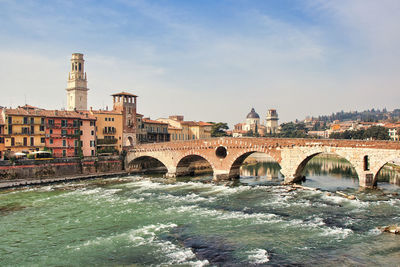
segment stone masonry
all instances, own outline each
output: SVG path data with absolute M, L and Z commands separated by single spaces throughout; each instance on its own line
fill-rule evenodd
M 183 175 L 191 160 L 202 158 L 208 161 L 212 167 L 215 181 L 238 178 L 240 166 L 249 155 L 255 152 L 261 152 L 267 154 L 280 164 L 282 173 L 285 178 L 285 183 L 293 183 L 302 179 L 302 171 L 309 160 L 318 154 L 325 153 L 335 154 L 348 160 L 356 170 L 359 178 L 359 186 L 364 187 L 372 187 L 376 182 L 377 173 L 387 163 L 400 158 L 400 142 L 387 141 L 330 140 L 296 139 L 264 138 L 238 138 L 225 137 L 218 138 L 139 145 L 129 151 L 126 158 L 126 167 L 137 160 L 146 157 L 155 158 L 165 165 L 168 171 L 167 176 L 172 177 Z

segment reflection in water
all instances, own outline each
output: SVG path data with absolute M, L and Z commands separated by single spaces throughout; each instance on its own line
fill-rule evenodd
M 306 181 L 303 185 L 333 191 L 337 190 L 358 189 L 358 176 L 354 168 L 347 160 L 331 154 L 322 154 L 315 157 L 308 162 L 302 174 L 306 177 Z M 280 165 L 264 154 L 256 153 L 247 158 L 241 168 L 240 173 L 241 177 L 252 183 L 253 181 L 257 184 L 263 183 L 263 180 L 267 185 L 269 181 L 279 181 L 284 179 L 280 171 Z M 388 186 L 388 183 L 398 185 L 400 185 L 400 167 L 392 164 L 387 164 L 380 172 L 378 175 L 379 186 Z M 253 180 L 250 181 L 250 176 Z
M 357 174 L 355 170 L 351 164 L 347 160 L 339 158 L 334 156 L 328 155 L 321 156 L 317 156 L 310 160 L 307 164 L 303 172 L 306 177 L 313 176 L 324 176 L 329 175 L 339 177 L 344 177 L 353 178 L 357 179 Z
M 400 186 L 400 167 L 396 165 L 392 164 L 386 164 L 379 172 L 377 176 L 377 181 L 380 182 L 384 182 L 397 185 Z
M 254 176 L 261 177 L 265 178 L 269 180 L 275 180 L 281 178 L 280 171 L 279 173 L 280 168 L 279 164 L 275 162 L 256 162 L 258 163 L 253 163 L 245 165 L 242 166 L 240 170 L 240 175 L 243 176 Z

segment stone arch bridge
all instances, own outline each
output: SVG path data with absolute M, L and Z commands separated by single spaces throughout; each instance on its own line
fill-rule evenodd
M 240 166 L 249 155 L 255 152 L 266 153 L 279 163 L 286 183 L 298 182 L 302 178 L 301 174 L 308 161 L 315 156 L 322 153 L 336 154 L 348 160 L 357 172 L 360 187 L 371 187 L 376 185 L 376 178 L 380 169 L 387 163 L 400 158 L 400 142 L 384 141 L 333 140 L 265 138 L 240 138 L 222 137 L 220 138 L 146 144 L 139 145 L 128 151 L 126 159 L 126 166 L 130 166 L 135 161 L 149 157 L 154 158 L 164 164 L 168 171 L 166 177 L 173 177 L 184 175 L 190 163 L 201 158 L 207 160 L 213 170 L 214 180 L 217 181 L 238 178 Z

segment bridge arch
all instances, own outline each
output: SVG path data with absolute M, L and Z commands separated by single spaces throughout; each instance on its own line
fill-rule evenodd
M 296 182 L 303 179 L 303 174 L 306 167 L 310 160 L 319 155 L 325 154 L 328 155 L 335 155 L 346 160 L 351 166 L 354 170 L 357 176 L 357 179 L 360 180 L 360 175 L 362 170 L 360 168 L 359 163 L 358 165 L 353 162 L 351 158 L 350 158 L 344 153 L 342 153 L 338 151 L 331 151 L 323 149 L 316 151 L 311 151 L 308 153 L 304 155 L 300 159 L 294 166 L 295 168 L 293 174 L 292 173 L 293 182 Z
M 379 174 L 386 164 L 390 163 L 396 160 L 399 161 L 400 159 L 400 155 L 397 155 L 393 156 L 387 157 L 379 161 L 378 163 L 374 164 L 373 168 L 371 168 L 371 170 L 374 174 L 373 182 L 373 186 L 377 186 L 378 184 L 378 176 Z
M 229 167 L 229 172 L 228 176 L 230 179 L 239 178 L 240 176 L 240 168 L 244 162 L 251 154 L 256 153 L 261 153 L 266 155 L 272 159 L 279 164 L 279 159 L 275 156 L 265 151 L 266 150 L 250 149 L 252 150 L 247 150 L 241 151 L 237 153 L 233 156 L 233 160 L 231 165 Z
M 142 155 L 135 157 L 131 158 L 127 163 L 128 170 L 131 172 L 135 172 L 139 173 L 144 171 L 149 172 L 170 173 L 171 169 L 170 165 L 163 161 L 163 160 L 152 155 L 148 155 L 144 154 L 146 155 Z
M 193 175 L 197 172 L 201 172 L 202 171 L 207 170 L 207 167 L 211 168 L 211 172 L 214 173 L 215 168 L 213 162 L 206 156 L 199 153 L 186 153 L 176 160 L 176 176 Z M 200 164 L 196 167 L 192 165 L 196 163 Z

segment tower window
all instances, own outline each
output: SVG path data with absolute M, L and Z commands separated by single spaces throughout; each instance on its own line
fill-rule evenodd
M 81 63 L 79 63 L 79 71 L 81 71 Z
M 72 65 L 72 72 L 74 69 L 74 63 L 70 64 Z

